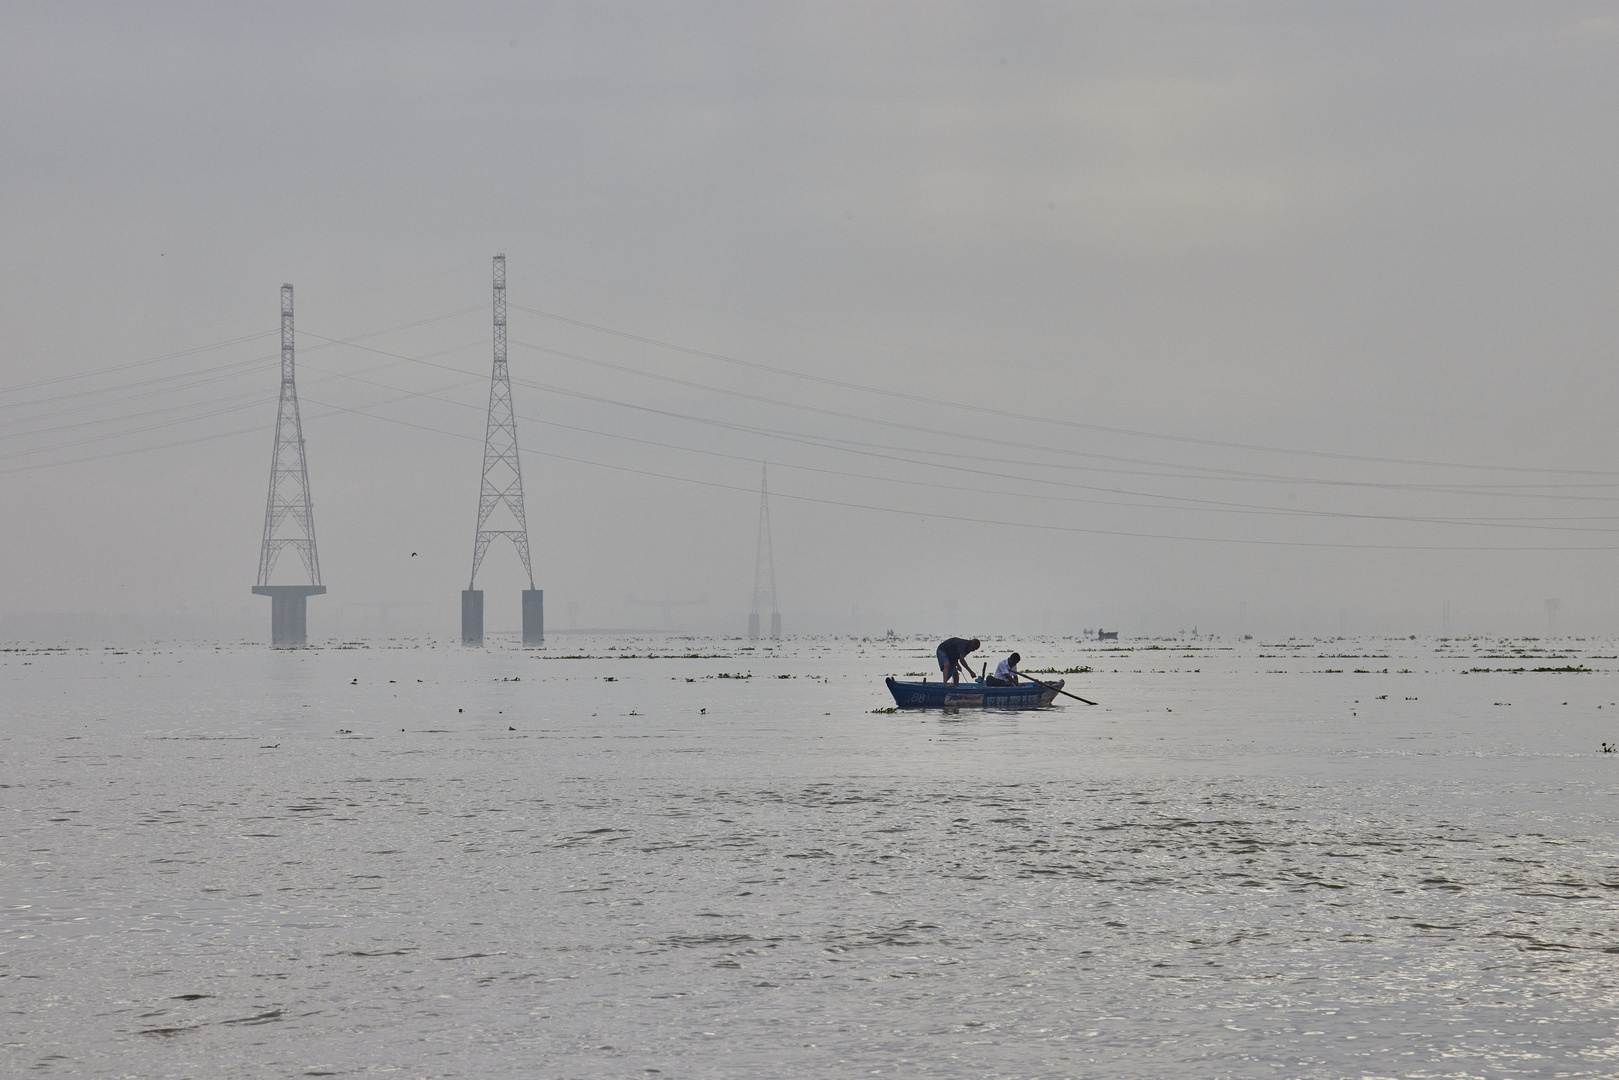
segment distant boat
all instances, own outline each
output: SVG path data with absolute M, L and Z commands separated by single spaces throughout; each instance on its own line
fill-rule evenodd
M 958 684 L 941 682 L 900 682 L 889 676 L 885 682 L 898 708 L 918 708 L 962 706 L 1012 709 L 1033 709 L 1051 704 L 1065 684 L 1062 680 L 1043 684 L 1028 682 L 1010 686 L 989 685 L 980 680 Z

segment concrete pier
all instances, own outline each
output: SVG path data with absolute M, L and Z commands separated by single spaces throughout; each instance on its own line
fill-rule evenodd
M 773 612 L 771 619 L 771 639 L 778 640 L 782 637 L 781 617 L 779 612 Z
M 484 641 L 483 590 L 468 590 L 462 591 L 461 624 L 461 639 L 464 646 L 482 646 Z
M 760 628 L 760 621 L 758 613 L 754 612 L 749 614 L 748 623 L 748 633 L 747 635 L 749 640 L 758 640 Z
M 322 585 L 253 586 L 252 592 L 256 595 L 266 595 L 272 598 L 272 646 L 277 647 L 299 647 L 307 644 L 307 597 L 326 593 L 326 587 Z
M 522 591 L 522 638 L 524 647 L 541 647 L 544 643 L 543 590 L 529 589 Z

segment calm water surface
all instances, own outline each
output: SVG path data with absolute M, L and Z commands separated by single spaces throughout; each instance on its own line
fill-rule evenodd
M 543 652 L 389 640 L 285 652 L 214 642 L 56 650 L 22 644 L 0 655 L 0 1073 L 124 1078 L 402 1075 L 408 1077 L 1604 1077 L 1619 1074 L 1619 755 L 1600 752 L 1619 737 L 1614 641 L 1381 640 L 1120 643 L 1019 639 L 1026 666 L 1093 667 L 1068 685 L 1103 704 L 1018 713 L 890 712 L 880 676 L 932 669 L 932 642 L 796 639 L 767 650 L 733 639 L 559 637 Z

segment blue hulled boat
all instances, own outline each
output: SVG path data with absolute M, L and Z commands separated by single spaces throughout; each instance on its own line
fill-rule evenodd
M 1044 684 L 1027 683 L 1011 686 L 988 685 L 981 680 L 956 684 L 941 682 L 900 682 L 889 676 L 885 682 L 898 708 L 917 708 L 963 706 L 1014 709 L 1032 709 L 1051 704 L 1065 683 L 1061 680 Z

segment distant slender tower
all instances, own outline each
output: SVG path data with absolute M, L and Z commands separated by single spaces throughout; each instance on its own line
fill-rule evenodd
M 293 286 L 285 283 L 281 289 L 281 379 L 275 440 L 257 585 L 252 593 L 272 597 L 272 644 L 277 647 L 293 647 L 307 644 L 306 609 L 307 597 L 327 592 L 321 581 L 314 530 L 310 491 L 295 379 Z M 298 553 L 309 583 L 271 584 L 280 555 L 289 547 Z
M 483 592 L 476 588 L 476 576 L 490 543 L 497 537 L 509 537 L 515 545 L 530 582 L 522 594 L 523 645 L 543 645 L 543 591 L 534 588 L 527 531 L 515 419 L 507 360 L 506 299 L 506 267 L 503 253 L 493 258 L 493 312 L 494 354 L 477 528 L 469 588 L 462 593 L 462 644 L 481 646 L 483 642 Z
M 778 640 L 781 636 L 781 617 L 777 608 L 776 587 L 768 509 L 767 478 L 765 467 L 761 468 L 761 504 L 759 518 L 755 581 L 752 604 L 749 620 L 749 639 L 756 640 L 760 637 L 761 613 L 768 607 L 771 613 L 770 637 Z

